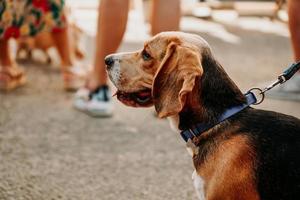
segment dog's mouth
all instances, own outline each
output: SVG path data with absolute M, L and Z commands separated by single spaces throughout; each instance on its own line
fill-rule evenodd
M 125 104 L 125 105 L 135 107 L 148 107 L 153 105 L 152 93 L 151 89 L 144 89 L 139 91 L 133 92 L 126 92 L 119 90 L 116 93 L 118 100 Z

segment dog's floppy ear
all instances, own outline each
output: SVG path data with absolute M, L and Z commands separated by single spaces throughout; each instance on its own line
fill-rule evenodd
M 195 83 L 196 78 L 202 76 L 203 70 L 201 64 L 200 57 L 199 53 L 189 47 L 182 46 L 175 43 L 169 43 L 167 50 L 162 62 L 157 71 L 155 75 L 152 90 L 152 94 L 154 102 L 155 108 L 158 114 L 158 117 L 162 118 L 179 113 L 183 108 L 185 104 L 186 100 L 187 94 L 193 90 Z

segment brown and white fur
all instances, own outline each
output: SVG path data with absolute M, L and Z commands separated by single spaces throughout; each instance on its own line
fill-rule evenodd
M 114 54 L 107 56 L 105 60 L 109 77 L 117 88 L 117 98 L 126 105 L 136 107 L 146 107 L 154 105 L 159 118 L 170 118 L 174 127 L 179 131 L 187 129 L 198 123 L 215 123 L 219 117 L 227 108 L 245 103 L 246 99 L 242 93 L 229 77 L 221 66 L 212 55 L 211 49 L 206 41 L 197 35 L 179 32 L 165 32 L 157 35 L 145 43 L 142 50 L 129 53 Z M 192 155 L 195 169 L 193 178 L 199 199 L 215 200 L 220 199 L 224 200 L 293 199 L 300 199 L 300 146 L 300 120 L 283 114 L 255 109 L 249 107 L 193 139 L 193 144 L 198 147 L 198 152 L 192 151 Z

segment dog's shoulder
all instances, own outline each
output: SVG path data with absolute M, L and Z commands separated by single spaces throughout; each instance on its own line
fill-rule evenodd
M 256 156 L 255 167 L 255 171 L 258 189 L 261 195 L 262 199 L 300 199 L 300 155 L 299 157 L 300 149 L 300 120 L 292 116 L 287 115 L 275 112 L 255 109 L 250 108 L 239 114 L 236 117 L 240 125 L 238 133 L 247 135 L 251 144 L 255 150 Z
M 290 139 L 295 138 L 294 142 L 300 142 L 300 119 L 292 116 L 276 112 L 249 108 L 237 115 L 238 120 L 240 124 L 240 131 L 249 133 L 254 136 L 258 138 L 267 138 L 280 140 L 282 144 L 284 137 L 288 143 Z

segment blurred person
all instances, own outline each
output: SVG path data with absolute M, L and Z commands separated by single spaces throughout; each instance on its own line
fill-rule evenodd
M 75 96 L 74 103 L 74 107 L 91 115 L 97 117 L 103 117 L 112 115 L 113 106 L 111 100 L 111 96 L 109 88 L 107 84 L 107 77 L 104 60 L 105 56 L 110 54 L 116 52 L 121 42 L 125 32 L 128 17 L 129 7 L 129 0 L 100 0 L 98 22 L 96 41 L 96 53 L 93 71 L 87 79 L 86 86 L 78 91 Z M 154 35 L 163 31 L 179 30 L 180 10 L 180 0 L 153 0 L 151 15 L 151 34 Z
M 287 1 L 288 5 L 288 15 L 289 19 L 288 23 L 290 32 L 291 42 L 293 50 L 295 63 L 300 61 L 300 11 L 299 13 L 300 5 L 300 0 L 289 0 Z M 269 97 L 273 98 L 291 100 L 300 101 L 300 71 L 298 71 L 291 79 L 278 87 L 271 90 L 267 93 Z
M 0 74 L 0 90 L 9 91 L 26 84 L 26 77 L 22 68 L 20 68 L 12 58 L 9 47 L 9 38 L 16 38 L 34 36 L 43 31 L 51 32 L 52 37 L 61 59 L 61 68 L 63 76 L 64 84 L 65 89 L 78 89 L 83 83 L 84 79 L 79 70 L 74 68 L 70 53 L 70 49 L 68 37 L 68 24 L 63 11 L 64 9 L 64 0 L 46 0 L 18 1 L 7 0 L 3 1 L 0 1 Z

